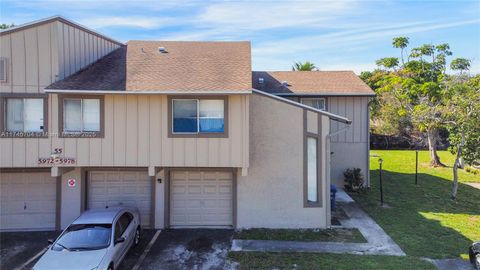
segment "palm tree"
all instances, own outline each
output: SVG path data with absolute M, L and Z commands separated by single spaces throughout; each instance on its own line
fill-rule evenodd
M 295 62 L 293 66 L 292 67 L 292 71 L 318 71 L 318 68 L 311 62 L 307 61 L 303 63 L 301 62 Z

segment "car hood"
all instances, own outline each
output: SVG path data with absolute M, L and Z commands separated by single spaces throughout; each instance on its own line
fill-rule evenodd
M 106 253 L 107 249 L 92 250 L 86 251 L 56 251 L 49 249 L 48 250 L 35 265 L 33 269 L 36 270 L 42 270 L 46 269 L 53 270 L 67 269 L 72 270 L 89 270 L 94 268 L 98 266 L 101 262 Z

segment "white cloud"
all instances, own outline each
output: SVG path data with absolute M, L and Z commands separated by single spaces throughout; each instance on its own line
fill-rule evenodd
M 480 23 L 480 19 L 467 20 L 443 23 L 416 23 L 412 25 L 402 25 L 383 26 L 375 28 L 374 27 L 366 29 L 362 28 L 318 35 L 308 35 L 287 39 L 262 42 L 260 46 L 254 47 L 254 51 L 259 54 L 276 54 L 285 53 L 285 48 L 297 52 L 306 51 L 324 48 L 347 48 L 366 43 L 371 43 L 376 40 L 397 36 L 430 31 L 447 28 L 471 24 L 476 24 Z
M 334 18 L 356 10 L 358 8 L 358 1 L 265 1 L 251 2 L 244 1 L 240 2 L 225 2 L 215 3 L 207 6 L 198 19 L 200 23 L 222 28 L 235 29 L 238 31 L 247 30 L 252 30 L 256 31 L 264 29 L 268 29 L 284 27 L 301 27 L 306 28 L 318 25 Z
M 168 25 L 172 25 L 174 20 L 167 18 L 156 17 L 134 16 L 121 16 L 123 17 L 115 16 L 103 16 L 105 17 L 87 18 L 80 20 L 80 23 L 87 25 L 92 28 L 96 28 L 115 27 L 119 26 L 128 27 L 134 27 L 150 29 L 156 29 L 164 27 Z

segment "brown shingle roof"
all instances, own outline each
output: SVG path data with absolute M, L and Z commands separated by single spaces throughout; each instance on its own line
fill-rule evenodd
M 187 42 L 165 41 L 129 41 L 127 56 L 127 90 L 146 90 L 211 91 L 236 91 L 240 92 L 251 91 L 251 58 L 249 42 Z M 160 53 L 158 47 L 165 47 L 167 53 Z
M 374 95 L 374 93 L 353 71 L 276 71 L 272 72 L 254 71 L 252 77 L 253 88 L 274 94 L 281 94 L 288 95 L 292 94 L 301 95 Z M 263 78 L 263 83 L 260 83 L 260 78 Z
M 78 72 L 62 81 L 50 85 L 47 89 L 78 90 L 104 90 L 186 92 L 192 93 L 199 92 L 235 92 L 242 93 L 251 91 L 251 59 L 249 42 L 186 42 L 164 41 L 129 41 L 126 46 L 115 51 L 85 69 Z M 164 47 L 167 52 L 163 53 L 159 52 L 159 47 Z
M 126 46 L 123 46 L 100 59 L 98 61 L 82 70 L 70 76 L 63 80 L 54 83 L 47 87 L 47 89 L 78 90 L 91 90 L 126 91 L 126 58 L 127 50 Z

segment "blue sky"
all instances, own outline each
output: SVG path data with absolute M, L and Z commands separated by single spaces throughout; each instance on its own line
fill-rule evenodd
M 449 43 L 454 54 L 450 59 L 457 57 L 464 57 L 472 60 L 472 72 L 480 73 L 480 0 L 441 1 L 424 0 L 414 1 L 373 0 L 303 1 L 216 1 L 161 0 L 157 1 L 109 0 L 69 0 L 65 1 L 53 0 L 0 0 L 0 22 L 20 24 L 30 21 L 55 15 L 61 15 L 123 42 L 136 39 L 163 40 L 250 40 L 252 44 L 252 64 L 254 70 L 290 70 L 292 62 L 309 60 L 313 62 L 322 70 L 353 70 L 357 73 L 364 70 L 372 70 L 375 66 L 375 60 L 387 56 L 399 56 L 399 51 L 391 47 L 391 39 L 396 36 L 408 36 L 412 47 L 427 43 Z

